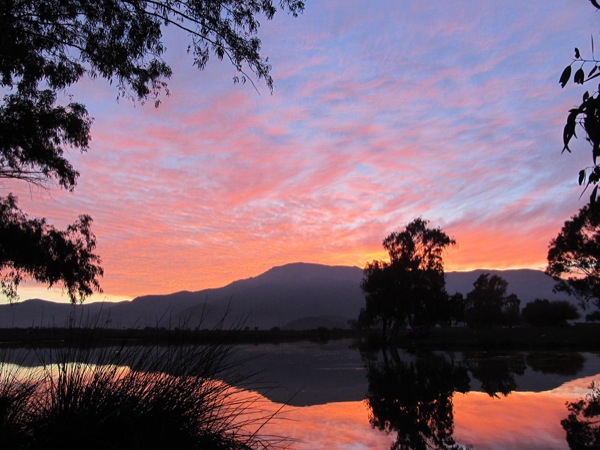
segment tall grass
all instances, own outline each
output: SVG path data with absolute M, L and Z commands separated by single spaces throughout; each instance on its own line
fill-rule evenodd
M 208 345 L 143 345 L 95 348 L 91 346 L 79 347 L 68 346 L 34 350 L 41 366 L 39 371 L 24 371 L 21 366 L 0 363 L 0 438 L 5 448 L 38 449 L 71 448 L 102 449 L 254 449 L 279 447 L 286 443 L 285 439 L 260 435 L 261 427 L 273 417 L 273 413 L 261 407 L 262 396 L 232 386 L 247 386 L 253 375 L 241 372 L 239 364 L 231 362 L 232 347 L 224 342 Z

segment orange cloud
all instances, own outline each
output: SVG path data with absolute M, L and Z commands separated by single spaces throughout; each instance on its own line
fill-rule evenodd
M 68 155 L 82 175 L 74 193 L 29 191 L 28 187 L 5 183 L 2 187 L 18 194 L 23 207 L 33 215 L 45 216 L 58 226 L 65 226 L 82 213 L 91 214 L 105 268 L 104 289 L 109 295 L 128 296 L 215 287 L 263 272 L 272 266 L 297 261 L 361 266 L 382 253 L 381 240 L 419 215 L 452 234 L 460 245 L 448 253 L 445 269 L 544 267 L 548 242 L 556 235 L 564 221 L 582 205 L 576 180 L 577 171 L 591 162 L 583 143 L 575 154 L 561 157 L 561 132 L 566 113 L 580 94 L 558 88 L 555 74 L 568 62 L 575 43 L 584 41 L 578 30 L 595 26 L 587 5 L 515 6 L 493 1 L 474 18 L 470 3 L 459 1 L 430 8 L 414 1 L 402 8 L 384 2 L 375 11 L 369 2 L 325 2 L 309 6 L 301 19 L 283 17 L 264 25 L 264 51 L 272 56 L 276 86 L 273 96 L 260 86 L 260 96 L 249 86 L 232 86 L 232 69 L 225 64 L 210 64 L 203 73 L 195 72 L 176 35 L 168 33 L 168 59 L 176 69 L 161 108 L 114 101 L 116 93 L 107 83 L 91 80 L 72 88 L 74 96 L 87 104 L 94 118 L 92 147 L 87 155 Z

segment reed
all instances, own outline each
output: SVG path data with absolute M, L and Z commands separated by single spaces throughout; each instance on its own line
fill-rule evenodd
M 263 398 L 246 390 L 233 387 L 250 385 L 255 374 L 242 373 L 239 362 L 231 362 L 235 348 L 225 341 L 203 345 L 128 345 L 107 347 L 85 346 L 64 346 L 32 350 L 42 369 L 24 374 L 20 366 L 3 363 L 0 369 L 0 430 L 4 445 L 26 449 L 78 448 L 95 449 L 248 449 L 274 448 L 287 444 L 284 438 L 260 435 L 260 429 L 277 413 L 262 407 Z

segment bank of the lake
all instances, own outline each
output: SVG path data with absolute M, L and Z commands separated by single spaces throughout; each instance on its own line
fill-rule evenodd
M 573 325 L 560 327 L 528 327 L 522 326 L 475 329 L 464 327 L 433 328 L 416 335 L 409 333 L 401 335 L 394 343 L 400 347 L 411 348 L 449 350 L 472 348 L 481 349 L 567 349 L 594 350 L 600 348 L 600 324 L 592 323 L 582 323 Z
M 373 330 L 367 333 L 346 329 L 282 330 L 277 328 L 268 330 L 245 329 L 241 330 L 202 330 L 151 328 L 137 329 L 117 329 L 75 327 L 71 328 L 0 328 L 0 347 L 43 347 L 67 345 L 88 346 L 120 345 L 127 344 L 171 344 L 227 342 L 233 344 L 281 343 L 303 341 L 325 342 L 330 340 L 347 339 L 379 340 L 379 331 Z M 592 323 L 583 323 L 562 327 L 496 327 L 484 329 L 473 329 L 466 327 L 437 327 L 417 332 L 404 332 L 390 343 L 400 348 L 435 349 L 440 350 L 473 349 L 561 349 L 594 350 L 600 348 L 600 324 Z

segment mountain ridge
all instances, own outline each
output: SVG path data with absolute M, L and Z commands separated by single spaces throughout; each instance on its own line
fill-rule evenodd
M 92 303 L 80 305 L 72 305 L 37 299 L 27 300 L 11 305 L 0 305 L 0 327 L 45 327 L 92 323 L 96 326 L 119 328 L 165 327 L 212 328 L 222 321 L 225 327 L 243 326 L 253 328 L 268 329 L 274 327 L 287 328 L 328 326 L 344 323 L 356 318 L 360 309 L 364 304 L 364 297 L 360 288 L 363 270 L 355 266 L 329 266 L 312 263 L 291 263 L 274 267 L 259 275 L 234 281 L 222 287 L 195 291 L 185 290 L 169 294 L 139 296 L 132 300 L 113 303 Z M 553 292 L 554 280 L 543 272 L 531 269 L 491 270 L 478 269 L 471 272 L 446 272 L 446 287 L 449 294 L 460 292 L 464 294 L 470 291 L 476 278 L 483 273 L 497 274 L 508 280 L 508 293 L 515 293 L 522 301 L 521 306 L 537 298 L 575 300 Z

